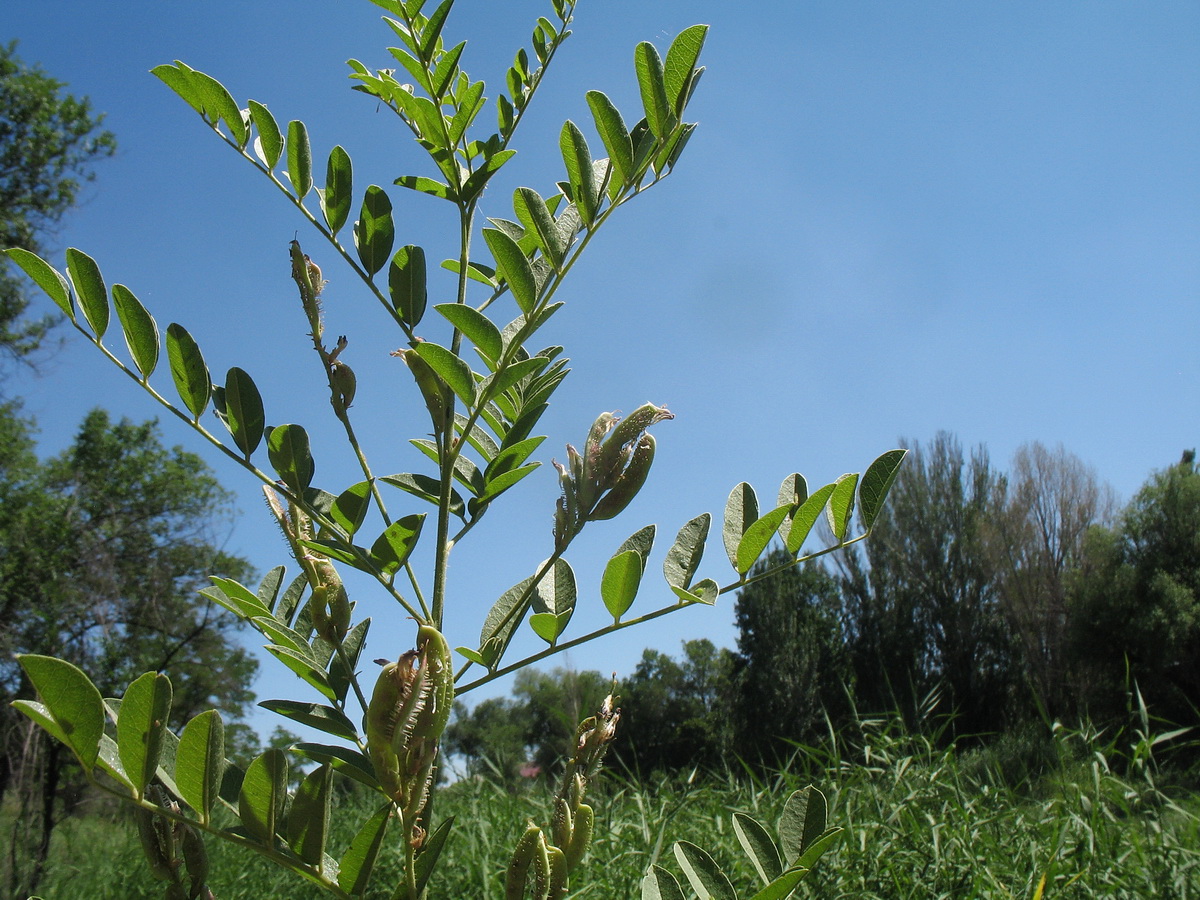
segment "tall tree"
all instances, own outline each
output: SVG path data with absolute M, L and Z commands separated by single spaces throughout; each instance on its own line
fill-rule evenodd
M 733 654 L 705 639 L 684 641 L 682 658 L 677 660 L 657 650 L 646 649 L 633 674 L 619 684 L 622 714 L 618 739 L 613 748 L 615 758 L 632 771 L 647 775 L 654 771 L 695 767 L 714 768 L 719 765 L 731 736 L 729 717 L 732 701 L 730 682 Z
M 1086 536 L 1093 526 L 1111 524 L 1116 505 L 1112 490 L 1100 482 L 1094 470 L 1060 446 L 1052 451 L 1038 442 L 1019 447 L 1010 466 L 1005 504 L 994 518 L 992 545 L 1001 581 L 1002 606 L 1009 625 L 1021 644 L 1022 664 L 1018 666 L 1046 713 L 1054 717 L 1073 716 L 1080 687 L 1070 663 L 1069 633 L 1070 628 L 1067 592 L 1071 573 L 1082 564 Z
M 737 699 L 731 711 L 735 733 L 735 749 L 743 758 L 774 761 L 787 756 L 789 742 L 811 741 L 827 710 L 836 716 L 844 705 L 849 674 L 839 616 L 840 596 L 838 581 L 819 565 L 808 562 L 752 583 L 738 593 L 734 615 L 739 632 L 732 676 Z M 775 549 L 751 571 L 752 575 L 783 564 L 789 557 L 784 549 Z
M 958 440 L 943 431 L 926 447 L 914 443 L 864 552 L 840 557 L 848 634 L 858 702 L 869 708 L 899 708 L 914 717 L 921 697 L 941 687 L 961 733 L 978 733 L 1003 727 L 1013 703 L 1015 674 L 1014 646 L 999 603 L 1000 583 L 988 544 L 989 524 L 1004 501 L 1004 481 L 993 473 L 985 449 L 977 448 L 967 459 Z
M 0 248 L 18 247 L 35 252 L 42 251 L 42 242 L 77 201 L 82 184 L 94 178 L 91 166 L 98 159 L 115 153 L 115 136 L 100 127 L 103 116 L 93 114 L 89 100 L 63 92 L 66 86 L 36 66 L 28 66 L 17 57 L 15 41 L 0 47 Z M 54 320 L 50 315 L 32 320 L 23 318 L 29 302 L 23 280 L 17 276 L 5 256 L 0 256 L 0 350 L 12 357 L 22 357 L 37 348 Z
M 28 653 L 55 655 L 87 668 L 105 696 L 114 696 L 139 673 L 155 669 L 169 673 L 175 686 L 174 725 L 215 704 L 236 719 L 253 697 L 248 688 L 258 664 L 235 640 L 233 618 L 198 594 L 210 573 L 245 579 L 251 572 L 249 563 L 220 549 L 231 500 L 199 456 L 162 446 L 155 424 L 112 423 L 101 410 L 88 415 L 70 449 L 43 464 L 37 460 L 28 424 L 9 406 L 0 408 L 0 668 L 0 791 L 15 789 L 28 827 L 14 831 L 13 841 L 31 841 L 26 853 L 36 861 L 29 880 L 35 882 L 54 821 L 78 794 L 64 750 L 57 742 L 40 740 L 40 732 L 12 711 L 9 700 L 33 697 L 13 654 Z
M 1124 510 L 1115 529 L 1096 527 L 1088 535 L 1084 562 L 1071 597 L 1074 646 L 1079 663 L 1089 671 L 1092 679 L 1087 697 L 1091 711 L 1102 716 L 1119 714 L 1113 699 L 1123 697 L 1128 671 L 1159 714 L 1180 723 L 1195 724 L 1200 706 L 1200 473 L 1194 451 L 1187 451 L 1177 464 L 1154 474 Z

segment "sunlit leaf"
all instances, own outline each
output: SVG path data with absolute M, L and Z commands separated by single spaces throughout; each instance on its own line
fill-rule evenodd
M 126 690 L 122 700 L 117 722 L 117 740 L 122 766 L 139 798 L 157 771 L 164 734 L 170 714 L 172 702 L 172 687 L 168 676 L 148 671 L 135 680 Z
M 211 382 L 208 370 L 198 345 L 187 330 L 176 323 L 171 323 L 167 329 L 166 348 L 172 376 L 176 389 L 183 403 L 192 414 L 194 420 L 198 420 L 206 408 L 211 396 Z
M 354 239 L 360 260 L 368 274 L 373 276 L 388 263 L 393 248 L 395 231 L 391 202 L 385 191 L 377 186 L 371 184 L 366 191 L 359 218 L 354 227 Z
M 403 322 L 411 328 L 415 328 L 423 318 L 427 303 L 427 280 L 426 259 L 424 251 L 420 246 L 407 245 L 398 249 L 390 262 L 388 276 L 389 292 L 392 304 Z
M 840 543 L 846 538 L 853 510 L 856 489 L 859 477 L 856 473 L 848 473 L 836 480 L 834 490 L 831 494 L 826 510 L 828 522 L 835 539 Z
M 315 464 L 310 451 L 309 439 L 306 431 L 302 426 L 294 424 L 286 424 L 271 429 L 267 437 L 268 455 L 271 464 L 284 483 L 296 493 L 302 493 L 309 486 L 315 472 Z
M 792 517 L 792 525 L 786 540 L 787 551 L 793 555 L 799 552 L 837 485 L 830 484 L 821 488 L 809 496 Z
M 370 551 L 372 559 L 379 567 L 384 576 L 392 575 L 408 558 L 418 541 L 426 514 L 412 514 L 393 522 L 374 542 Z
M 641 886 L 641 900 L 685 900 L 685 896 L 677 880 L 673 874 L 657 865 L 652 865 L 649 871 L 642 881 Z
M 574 611 L 577 597 L 576 581 L 573 571 L 565 559 L 559 558 L 554 563 L 551 570 L 537 583 L 533 597 L 531 625 L 540 638 L 553 644 L 566 627 Z
M 303 200 L 313 186 L 311 149 L 308 133 L 305 124 L 298 120 L 292 120 L 288 126 L 286 147 L 287 153 L 288 176 L 298 200 Z
M 307 775 L 296 792 L 287 816 L 287 840 L 292 849 L 304 862 L 314 865 L 322 862 L 328 837 L 331 803 L 332 767 L 325 763 Z
M 422 341 L 414 348 L 417 353 L 451 389 L 469 407 L 475 403 L 475 380 L 468 365 L 459 357 L 444 347 L 427 341 Z
M 743 813 L 733 813 L 733 826 L 737 838 L 763 882 L 768 884 L 782 873 L 783 865 L 779 850 L 767 831 L 758 821 Z
M 631 176 L 634 168 L 632 141 L 620 113 L 607 96 L 601 92 L 592 90 L 587 93 L 587 100 L 593 116 L 597 130 L 607 151 L 614 170 L 613 181 L 619 185 L 625 184 Z
M 336 234 L 347 220 L 352 203 L 352 162 L 347 152 L 340 145 L 334 147 L 330 154 L 327 164 L 326 184 L 321 196 L 321 205 L 324 217 L 331 233 Z
M 502 230 L 495 228 L 484 228 L 483 235 L 491 253 L 497 264 L 497 269 L 507 283 L 516 303 L 523 312 L 528 313 L 534 308 L 537 300 L 537 285 L 529 261 L 514 239 Z
M 885 500 L 898 474 L 902 463 L 908 451 L 903 449 L 894 449 L 879 456 L 868 468 L 864 474 L 859 489 L 859 519 L 865 531 L 870 531 L 882 509 Z
M 155 320 L 130 290 L 122 284 L 114 284 L 111 289 L 113 302 L 131 357 L 143 378 L 148 378 L 156 367 L 160 351 L 160 337 Z
M 708 25 L 695 25 L 686 29 L 675 38 L 668 51 L 664 65 L 664 87 L 667 100 L 672 110 L 678 115 L 682 115 L 686 98 L 684 92 L 698 61 L 708 29 Z
M 283 819 L 285 804 L 288 798 L 288 762 L 284 751 L 272 747 L 254 759 L 247 768 L 240 790 L 238 804 L 240 818 L 243 826 L 250 835 L 266 846 L 273 847 Z
M 224 392 L 225 421 L 237 446 L 248 460 L 262 439 L 265 426 L 265 417 L 262 399 L 257 387 L 249 375 L 237 366 L 228 371 Z
M 736 568 L 738 564 L 737 555 L 738 546 L 747 529 L 759 518 L 757 497 L 752 487 L 747 482 L 742 482 L 733 488 L 727 500 L 724 517 L 723 534 L 724 546 L 732 565 Z
M 395 475 L 383 476 L 379 480 L 399 488 L 410 494 L 421 498 L 435 505 L 439 505 L 440 480 L 420 473 L 401 473 Z M 462 497 L 455 489 L 451 488 L 450 513 L 462 517 L 465 512 L 465 504 Z
M 53 267 L 33 253 L 22 248 L 9 248 L 4 251 L 55 303 L 71 320 L 75 321 L 75 312 L 67 279 Z
M 213 805 L 218 796 L 225 763 L 224 754 L 224 727 L 218 711 L 210 709 L 193 718 L 185 727 L 181 735 L 176 753 L 175 778 L 183 800 L 190 805 L 204 825 L 209 822 Z
M 794 792 L 787 798 L 779 825 L 779 831 L 784 862 L 789 866 L 794 865 L 803 852 L 825 832 L 828 809 L 828 804 L 822 792 L 811 785 L 803 789 Z
M 335 500 L 330 511 L 330 516 L 345 532 L 348 536 L 352 536 L 361 526 L 370 507 L 370 482 L 363 481 L 351 486 L 343 491 Z
M 705 542 L 711 522 L 711 514 L 705 513 L 692 519 L 681 528 L 673 545 L 667 553 L 663 568 L 668 585 L 685 588 L 690 585 L 703 554 Z
M 97 340 L 103 337 L 108 325 L 110 314 L 107 290 L 97 263 L 88 255 L 74 248 L 68 248 L 66 253 L 68 276 L 73 286 L 81 309 Z
M 708 853 L 697 846 L 686 841 L 677 841 L 673 847 L 674 854 L 690 884 L 696 893 L 707 900 L 737 900 L 737 896 L 728 878 Z
M 791 510 L 791 506 L 780 506 L 755 521 L 746 531 L 737 547 L 735 567 L 740 574 L 746 574 L 763 553 L 782 522 Z
M 89 773 L 96 761 L 105 719 L 103 700 L 98 690 L 83 671 L 67 661 L 47 656 L 26 654 L 16 657 L 30 682 L 43 701 L 44 711 L 58 731 L 50 731 L 68 746 L 83 766 Z M 29 701 L 18 701 L 15 705 L 40 724 L 45 724 L 30 713 Z
M 675 119 L 666 92 L 664 77 L 663 64 L 656 48 L 648 42 L 640 42 L 635 49 L 635 68 L 647 123 L 652 134 L 659 139 L 665 139 L 675 125 Z
M 282 135 L 278 124 L 266 106 L 251 99 L 248 103 L 252 123 L 259 133 L 255 145 L 256 152 L 267 169 L 273 169 L 282 155 L 284 144 Z
M 503 343 L 499 329 L 484 314 L 465 304 L 451 303 L 444 303 L 434 306 L 451 324 L 465 335 L 480 351 L 487 358 L 494 362 L 499 359 L 503 349 Z
M 644 561 L 640 554 L 633 550 L 625 550 L 614 555 L 607 563 L 601 580 L 601 595 L 606 608 L 617 622 L 633 604 L 644 570 Z
M 572 191 L 572 198 L 584 224 L 590 226 L 595 219 L 599 194 L 592 157 L 583 133 L 572 121 L 568 120 L 564 125 L 560 133 L 560 150 L 563 157 Z
M 380 850 L 382 846 L 392 811 L 392 804 L 388 802 L 378 809 L 362 826 L 352 841 L 350 846 L 341 859 L 338 872 L 338 886 L 347 893 L 353 896 L 361 896 L 365 894 Z

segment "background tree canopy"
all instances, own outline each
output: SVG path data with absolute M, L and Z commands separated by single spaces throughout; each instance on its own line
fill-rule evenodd
M 93 114 L 89 100 L 64 93 L 65 84 L 48 75 L 40 67 L 25 65 L 16 54 L 16 41 L 0 46 L 0 248 L 18 247 L 41 253 L 45 240 L 66 213 L 78 200 L 82 184 L 93 179 L 92 162 L 115 152 L 116 140 L 110 132 L 99 130 L 103 116 Z M 33 321 L 22 318 L 29 302 L 24 280 L 16 275 L 7 257 L 0 257 L 0 350 L 15 359 L 36 350 L 54 320 L 51 315 Z

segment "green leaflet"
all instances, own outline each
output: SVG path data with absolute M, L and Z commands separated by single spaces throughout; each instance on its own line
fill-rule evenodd
M 643 879 L 641 885 L 641 900 L 685 900 L 685 896 L 673 874 L 657 865 L 652 865 L 650 870 Z
M 697 846 L 686 841 L 677 841 L 673 847 L 673 852 L 693 889 L 699 896 L 711 900 L 737 900 L 737 896 L 728 878 L 708 853 Z
M 349 214 L 352 197 L 352 162 L 346 150 L 339 145 L 331 151 L 327 164 L 326 184 L 321 196 L 322 212 L 331 234 L 335 234 L 344 226 Z
M 330 517 L 345 531 L 346 535 L 352 537 L 361 526 L 370 507 L 370 482 L 363 481 L 355 484 L 344 490 L 335 500 L 330 511 Z
M 738 547 L 746 531 L 758 518 L 758 501 L 753 488 L 745 481 L 732 488 L 726 504 L 722 537 L 726 551 L 732 565 L 737 569 L 738 563 Z
M 635 49 L 635 67 L 647 123 L 651 133 L 660 140 L 665 140 L 674 127 L 675 119 L 666 91 L 662 61 L 655 47 L 647 42 L 640 42 Z
M 555 561 L 550 572 L 539 581 L 534 592 L 530 625 L 540 638 L 553 644 L 562 633 L 574 612 L 577 596 L 576 580 L 572 568 L 566 560 L 560 558 Z
M 864 530 L 870 532 L 882 508 L 887 495 L 895 481 L 902 463 L 908 451 L 903 449 L 895 449 L 882 454 L 870 465 L 864 474 L 859 489 L 859 518 Z
M 328 734 L 354 741 L 358 735 L 354 725 L 346 715 L 334 707 L 311 702 L 284 700 L 261 701 L 258 705 L 280 715 Z
M 756 820 L 742 813 L 733 813 L 733 825 L 736 836 L 763 882 L 768 884 L 782 873 L 783 867 L 779 849 L 764 827 Z
M 224 767 L 224 727 L 218 711 L 210 709 L 193 718 L 185 727 L 180 737 L 175 760 L 175 779 L 181 793 L 181 797 L 196 813 L 202 823 L 206 825 L 210 822 L 212 807 L 219 794 Z
M 571 188 L 571 196 L 584 224 L 590 226 L 595 220 L 599 194 L 592 157 L 583 133 L 572 121 L 568 120 L 564 125 L 560 134 L 560 147 Z
M 200 101 L 205 118 L 215 127 L 219 122 L 224 121 L 234 142 L 240 150 L 244 148 L 249 138 L 249 132 L 240 110 L 230 93 L 220 82 L 208 75 L 197 70 L 191 70 L 190 79 Z
M 484 314 L 465 304 L 451 303 L 443 303 L 434 307 L 437 311 L 468 338 L 485 357 L 494 363 L 499 359 L 503 351 L 503 341 L 499 329 Z
M 685 589 L 690 585 L 704 551 L 704 545 L 711 521 L 711 514 L 705 513 L 692 519 L 681 528 L 672 547 L 668 552 L 663 565 L 663 569 L 668 585 Z
M 409 515 L 394 522 L 375 540 L 370 551 L 371 557 L 385 577 L 394 573 L 408 558 L 417 544 L 426 515 L 422 513 Z
M 282 749 L 273 748 L 267 750 L 251 762 L 247 769 L 239 792 L 238 807 L 242 825 L 251 836 L 268 847 L 275 846 L 275 837 L 282 827 L 285 805 L 287 800 L 288 766 L 286 755 Z
M 792 793 L 786 801 L 779 828 L 784 860 L 788 866 L 794 865 L 807 848 L 825 832 L 828 807 L 826 799 L 821 791 L 811 785 Z
M 166 675 L 147 671 L 126 688 L 117 719 L 117 740 L 121 764 L 138 797 L 143 795 L 146 787 L 157 772 L 163 739 L 172 704 L 172 685 Z
M 424 891 L 444 846 L 455 818 L 451 816 L 438 825 L 428 836 L 415 862 L 415 870 L 418 892 Z
M 198 345 L 187 330 L 176 323 L 171 323 L 167 330 L 166 346 L 171 373 L 177 392 L 187 409 L 192 413 L 193 421 L 197 421 L 206 408 L 211 396 L 211 382 L 208 370 Z
M 94 333 L 97 343 L 103 337 L 108 325 L 110 313 L 106 287 L 97 263 L 88 255 L 74 248 L 68 248 L 66 252 L 68 275 L 85 318 Z
M 514 239 L 504 231 L 497 228 L 484 228 L 483 235 L 491 253 L 497 264 L 497 270 L 507 283 L 520 310 L 527 314 L 532 311 L 536 304 L 538 291 L 536 281 L 529 261 Z
M 379 785 L 370 762 L 364 755 L 355 750 L 340 746 L 311 743 L 294 744 L 292 750 L 309 759 L 322 763 L 327 763 L 337 772 L 355 780 L 373 789 L 377 789 Z
M 304 862 L 314 865 L 322 863 L 328 837 L 331 803 L 332 765 L 323 764 L 307 775 L 296 792 L 287 819 L 287 839 L 290 846 Z
M 780 487 L 777 502 L 777 506 L 791 505 L 793 514 L 808 497 L 807 483 L 803 476 L 798 473 L 792 473 L 783 480 Z M 792 515 L 788 514 L 780 525 L 779 532 L 781 539 L 786 543 L 792 524 Z
M 668 51 L 664 65 L 664 87 L 667 100 L 671 108 L 680 117 L 687 100 L 686 88 L 692 80 L 694 71 L 702 49 L 708 29 L 708 25 L 695 25 L 686 29 L 675 38 Z
M 390 263 L 388 275 L 389 292 L 392 304 L 402 321 L 411 328 L 415 328 L 423 318 L 427 303 L 427 275 L 425 254 L 422 248 L 414 245 L 407 245 L 397 250 Z
M 794 554 L 798 553 L 837 485 L 830 484 L 821 488 L 809 496 L 792 517 L 792 525 L 786 540 L 786 546 L 789 553 Z
M 155 369 L 159 358 L 160 348 L 160 338 L 156 322 L 151 315 L 128 288 L 120 284 L 114 284 L 111 289 L 113 304 L 122 328 L 127 347 L 134 362 L 144 381 Z
M 369 881 L 386 833 L 392 810 L 392 805 L 389 801 L 371 815 L 357 833 L 340 862 L 338 874 L 338 885 L 343 891 L 354 896 L 364 895 L 369 885 Z
M 737 548 L 735 567 L 740 574 L 747 573 L 762 554 L 785 518 L 791 510 L 791 506 L 780 506 L 755 521 L 745 532 Z
M 22 248 L 10 248 L 3 251 L 43 290 L 68 317 L 71 321 L 75 321 L 75 311 L 67 279 L 55 269 L 35 254 Z
M 268 171 L 273 169 L 281 157 L 284 145 L 283 138 L 278 124 L 266 106 L 251 99 L 248 103 L 252 122 L 258 133 L 254 146 L 255 152 Z
M 66 661 L 46 656 L 28 654 L 18 656 L 19 663 L 43 702 L 38 704 L 27 701 L 14 701 L 13 705 L 69 747 L 89 774 L 96 762 L 105 720 L 103 701 L 98 690 L 81 669 Z
M 313 186 L 311 149 L 308 133 L 304 123 L 298 120 L 292 120 L 288 126 L 286 147 L 287 153 L 288 176 L 298 200 L 303 200 Z
M 633 147 L 631 138 L 620 113 L 607 96 L 601 92 L 592 90 L 587 93 L 587 99 L 597 130 L 608 153 L 614 172 L 610 189 L 610 196 L 614 195 L 614 186 L 618 188 L 627 184 L 634 170 Z
M 360 260 L 369 276 L 373 276 L 387 264 L 392 252 L 395 231 L 390 198 L 382 188 L 371 184 L 366 191 L 358 220 L 354 227 L 354 241 Z
M 828 522 L 836 540 L 840 543 L 845 541 L 851 519 L 859 476 L 854 473 L 847 473 L 836 480 L 834 490 L 831 494 L 826 510 Z
M 601 596 L 607 610 L 614 618 L 617 623 L 633 603 L 644 571 L 644 559 L 635 549 L 617 552 L 607 563 L 601 580 Z
M 431 342 L 422 341 L 414 348 L 417 353 L 466 405 L 471 406 L 475 400 L 475 381 L 470 368 L 464 361 L 449 350 Z
M 560 268 L 566 249 L 566 242 L 545 202 L 538 192 L 531 188 L 520 187 L 514 192 L 513 205 L 518 219 L 528 234 L 534 235 L 538 246 L 546 259 L 556 269 Z
M 225 422 L 236 444 L 247 460 L 262 441 L 265 425 L 265 416 L 261 394 L 251 377 L 241 368 L 233 367 L 228 372 L 224 390 Z
M 294 424 L 286 424 L 271 429 L 267 437 L 268 455 L 271 464 L 284 483 L 296 493 L 301 494 L 310 484 L 315 471 L 315 464 L 310 452 L 308 434 L 302 426 Z

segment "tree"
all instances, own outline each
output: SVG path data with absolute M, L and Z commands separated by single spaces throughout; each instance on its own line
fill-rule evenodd
M 1087 536 L 1083 563 L 1070 596 L 1073 646 L 1077 662 L 1091 677 L 1086 699 L 1092 712 L 1105 718 L 1121 713 L 1113 699 L 1124 697 L 1128 674 L 1136 678 L 1139 689 L 1160 715 L 1173 721 L 1194 724 L 1200 701 L 1200 474 L 1193 451 L 1187 451 L 1177 464 L 1154 474 L 1123 511 L 1115 528 L 1094 527 Z
M 0 248 L 16 247 L 40 253 L 44 239 L 77 201 L 82 184 L 95 177 L 90 167 L 96 160 L 114 153 L 117 144 L 111 132 L 99 130 L 104 116 L 93 114 L 89 100 L 64 93 L 65 85 L 36 66 L 28 66 L 16 57 L 16 41 L 0 46 Z M 0 257 L 0 350 L 16 359 L 36 349 L 55 319 L 50 315 L 31 321 L 22 318 L 29 303 L 24 282 L 10 269 L 7 257 Z
M 29 827 L 14 832 L 13 840 L 33 840 L 34 871 L 26 873 L 34 883 L 55 820 L 81 796 L 60 744 L 35 738 L 40 733 L 11 709 L 9 701 L 34 695 L 14 657 L 18 653 L 54 655 L 91 669 L 104 696 L 120 696 L 129 679 L 146 670 L 159 670 L 175 676 L 175 725 L 213 704 L 238 718 L 253 696 L 248 688 L 258 663 L 234 638 L 235 619 L 198 593 L 210 573 L 242 578 L 251 572 L 248 562 L 219 549 L 219 531 L 230 513 L 230 499 L 199 456 L 162 446 L 155 424 L 112 423 L 103 411 L 88 414 L 70 448 L 43 464 L 36 459 L 29 426 L 10 405 L 0 411 L 0 618 L 0 678 L 3 754 L 0 766 L 0 790 L 15 789 Z
M 446 729 L 444 741 L 446 754 L 460 757 L 465 761 L 467 774 L 474 776 L 490 776 L 510 786 L 517 783 L 528 765 L 529 751 L 527 740 L 531 728 L 526 706 L 510 698 L 495 697 L 483 700 L 470 709 L 461 701 L 455 702 L 454 717 Z
M 810 741 L 826 710 L 837 716 L 845 703 L 849 674 L 839 614 L 841 598 L 837 579 L 814 562 L 780 571 L 754 582 L 739 591 L 735 609 L 739 648 L 733 663 L 733 679 L 737 700 L 732 709 L 738 754 L 749 760 L 777 761 L 787 755 L 789 742 Z M 786 550 L 775 549 L 752 571 L 752 575 L 766 571 L 787 557 Z
M 1022 662 L 1019 668 L 1046 713 L 1056 718 L 1073 714 L 1080 687 L 1070 664 L 1068 592 L 1069 577 L 1083 562 L 1085 539 L 1091 527 L 1110 523 L 1116 506 L 1112 490 L 1098 480 L 1095 471 L 1060 446 L 1052 451 L 1037 442 L 1019 447 L 1011 463 L 1004 506 L 994 515 L 991 542 L 1001 582 L 1002 608 L 1012 632 L 1020 642 Z
M 943 431 L 926 447 L 914 444 L 865 551 L 838 556 L 846 605 L 846 622 L 857 701 L 872 711 L 899 707 L 912 721 L 920 698 L 940 686 L 956 716 L 956 731 L 975 733 L 1003 727 L 1012 707 L 1015 673 L 1014 646 L 1003 616 L 999 594 L 1000 584 L 988 545 L 990 524 L 1004 500 L 1004 482 L 992 472 L 986 451 L 978 447 L 967 460 L 958 441 Z
M 623 729 L 614 750 L 615 757 L 631 771 L 647 776 L 655 771 L 700 767 L 712 769 L 720 764 L 731 736 L 729 721 L 731 710 L 730 675 L 734 656 L 726 649 L 717 647 L 707 639 L 683 641 L 683 656 L 679 661 L 657 650 L 646 649 L 633 674 L 619 683 Z

